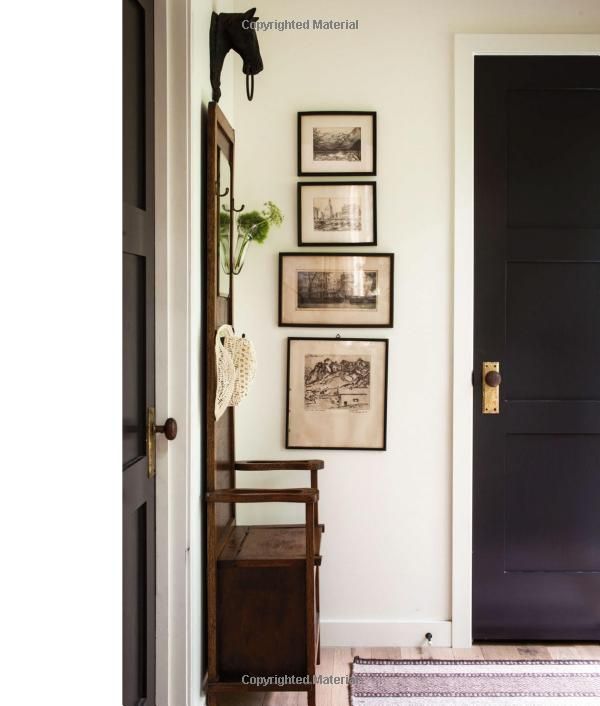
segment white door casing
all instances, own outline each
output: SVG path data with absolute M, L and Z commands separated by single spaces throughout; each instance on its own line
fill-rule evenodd
M 174 417 L 178 424 L 178 437 L 168 444 L 162 436 L 157 436 L 156 516 L 157 548 L 156 698 L 158 706 L 197 706 L 201 701 L 201 660 L 198 654 L 201 630 L 201 571 L 191 571 L 191 566 L 199 567 L 201 554 L 200 503 L 196 503 L 196 517 L 190 512 L 192 492 L 197 491 L 191 470 L 200 468 L 200 424 L 191 412 L 193 402 L 200 394 L 198 371 L 192 365 L 192 354 L 200 346 L 191 333 L 200 316 L 200 260 L 195 261 L 192 244 L 190 152 L 192 148 L 190 120 L 190 0 L 155 0 L 155 54 L 156 220 L 156 405 L 158 419 Z
M 471 377 L 473 365 L 474 234 L 474 57 L 478 55 L 589 55 L 600 54 L 600 34 L 554 35 L 460 35 L 455 35 L 454 51 L 455 112 L 454 279 L 453 363 L 452 540 L 452 647 L 469 647 L 472 643 L 471 597 L 472 593 L 472 482 L 473 406 Z

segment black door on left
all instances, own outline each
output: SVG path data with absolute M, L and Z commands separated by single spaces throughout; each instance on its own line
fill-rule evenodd
M 123 0 L 123 6 L 123 702 L 124 706 L 155 706 L 155 480 L 147 447 L 147 414 L 155 405 L 154 252 L 155 248 L 154 198 L 153 57 L 153 0 Z

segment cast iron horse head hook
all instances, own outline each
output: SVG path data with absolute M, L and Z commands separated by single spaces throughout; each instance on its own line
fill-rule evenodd
M 248 99 L 252 100 L 254 89 L 254 75 L 262 71 L 263 67 L 256 31 L 250 27 L 250 22 L 256 22 L 259 18 L 254 16 L 257 8 L 253 8 L 243 13 L 212 13 L 210 32 L 210 75 L 213 101 L 218 102 L 221 96 L 220 83 L 220 77 L 225 57 L 231 49 L 237 52 L 243 60 L 243 72 L 246 76 L 246 90 Z

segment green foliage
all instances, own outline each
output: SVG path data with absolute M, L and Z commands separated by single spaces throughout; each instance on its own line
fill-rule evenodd
M 258 242 L 263 242 L 267 237 L 269 228 L 269 224 L 264 218 L 260 212 L 256 211 L 250 211 L 239 214 L 237 221 L 237 226 L 240 233 L 249 238 Z
M 271 226 L 280 226 L 283 221 L 283 215 L 278 207 L 273 202 L 269 201 L 264 204 L 265 208 L 261 211 L 242 212 L 237 219 L 237 227 L 240 234 L 244 239 L 262 243 L 266 240 Z
M 219 214 L 219 238 L 224 239 L 229 237 L 230 215 L 227 211 L 223 210 Z

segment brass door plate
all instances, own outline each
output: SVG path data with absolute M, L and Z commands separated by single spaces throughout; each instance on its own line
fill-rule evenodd
M 500 408 L 500 385 L 493 387 L 488 385 L 485 379 L 488 372 L 493 371 L 500 372 L 500 366 L 499 362 L 484 362 L 482 366 L 482 414 L 499 414 Z
M 146 439 L 146 446 L 148 469 L 147 473 L 149 478 L 152 478 L 156 472 L 156 436 L 155 413 L 155 407 L 148 407 L 147 412 Z

